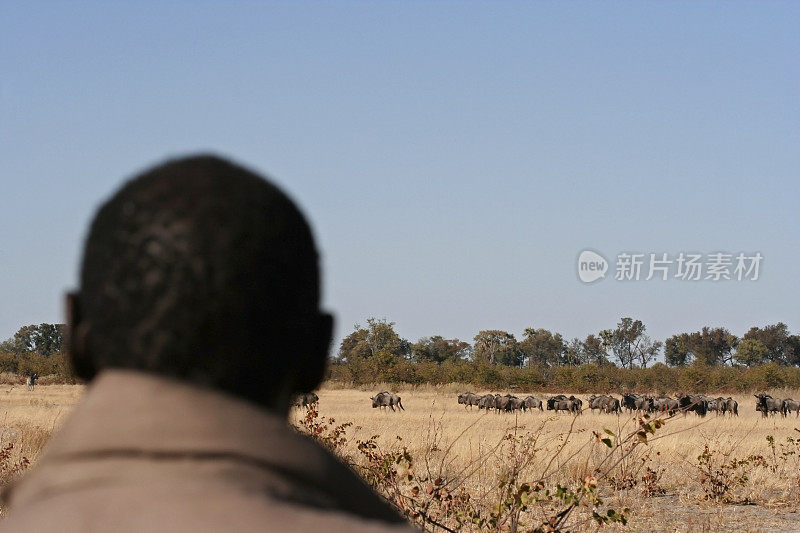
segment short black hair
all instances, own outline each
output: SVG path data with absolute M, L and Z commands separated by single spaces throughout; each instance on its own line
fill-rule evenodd
M 89 325 L 86 343 L 94 373 L 105 368 L 126 368 L 152 372 L 219 387 L 261 402 L 268 402 L 297 365 L 312 364 L 323 366 L 325 361 L 305 361 L 302 338 L 318 310 L 320 286 L 318 256 L 309 224 L 295 204 L 278 188 L 256 174 L 217 156 L 201 155 L 168 161 L 130 180 L 100 208 L 90 227 L 80 273 L 80 319 Z

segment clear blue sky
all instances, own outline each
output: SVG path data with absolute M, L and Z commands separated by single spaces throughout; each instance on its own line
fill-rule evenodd
M 793 332 L 800 330 L 800 60 L 800 4 L 787 2 L 505 2 L 284 2 L 1 3 L 0 15 L 0 338 L 8 337 L 22 324 L 62 321 L 61 295 L 76 284 L 79 249 L 93 211 L 127 176 L 166 157 L 211 149 L 270 175 L 299 201 L 314 224 L 323 256 L 326 306 L 338 316 L 337 339 L 368 316 L 387 317 L 410 340 L 435 334 L 470 340 L 479 329 L 506 329 L 519 336 L 528 325 L 582 337 L 614 325 L 621 316 L 641 318 L 654 338 L 721 324 L 740 336 L 750 326 L 785 321 Z M 760 251 L 765 259 L 757 282 L 578 282 L 574 260 L 585 247 L 603 252 Z

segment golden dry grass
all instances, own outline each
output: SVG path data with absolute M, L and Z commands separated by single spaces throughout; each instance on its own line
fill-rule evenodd
M 51 434 L 60 427 L 67 415 L 79 400 L 83 393 L 84 387 L 79 385 L 38 385 L 34 391 L 29 391 L 25 385 L 20 383 L 5 384 L 0 385 L 0 446 L 6 446 L 9 442 L 14 444 L 12 461 L 24 457 L 34 462 Z
M 744 523 L 752 531 L 799 531 L 800 459 L 797 455 L 781 456 L 781 452 L 800 452 L 800 447 L 788 443 L 787 438 L 800 439 L 800 421 L 795 416 L 763 418 L 755 409 L 755 399 L 750 395 L 734 396 L 740 405 L 738 417 L 679 415 L 669 420 L 649 441 L 648 446 L 640 446 L 610 474 L 619 478 L 627 472 L 635 472 L 639 479 L 648 467 L 662 474 L 658 483 L 667 493 L 662 497 L 643 497 L 640 485 L 627 490 L 605 491 L 604 499 L 617 508 L 628 507 L 633 511 L 628 530 L 652 531 L 742 530 Z M 497 413 L 466 409 L 457 403 L 455 389 L 423 387 L 415 390 L 400 391 L 406 410 L 395 412 L 372 408 L 369 398 L 373 391 L 326 388 L 320 392 L 320 415 L 335 418 L 337 423 L 348 421 L 354 423 L 345 452 L 355 456 L 355 441 L 379 435 L 378 442 L 385 448 L 398 447 L 397 435 L 419 461 L 426 460 L 445 476 L 456 476 L 470 471 L 470 464 L 478 467 L 467 483 L 475 493 L 490 495 L 505 461 L 494 450 L 505 434 L 531 435 L 536 438 L 536 456 L 523 472 L 532 481 L 546 474 L 545 467 L 569 433 L 568 442 L 551 466 L 551 480 L 565 483 L 574 482 L 592 474 L 608 450 L 594 441 L 593 430 L 602 433 L 606 428 L 619 435 L 634 431 L 638 424 L 632 417 L 586 412 L 577 418 L 565 414 L 555 415 L 551 412 Z M 748 479 L 743 485 L 732 487 L 725 497 L 731 504 L 709 501 L 701 483 L 698 457 L 707 445 L 712 455 L 712 463 L 723 471 L 722 464 L 734 459 L 758 463 L 752 456 L 762 456 L 770 466 L 743 465 L 731 473 L 746 472 Z M 800 397 L 799 391 L 777 391 L 777 395 Z M 774 458 L 766 436 L 774 436 L 776 452 Z M 303 410 L 296 410 L 292 416 L 298 420 Z
M 753 395 L 739 395 L 739 417 L 697 417 L 693 415 L 675 417 L 610 473 L 620 478 L 627 472 L 643 473 L 643 464 L 662 474 L 658 483 L 666 492 L 664 496 L 644 497 L 639 484 L 626 490 L 610 490 L 608 483 L 601 485 L 601 496 L 614 508 L 630 507 L 631 520 L 625 531 L 800 531 L 800 457 L 796 455 L 781 456 L 781 452 L 800 450 L 789 445 L 787 438 L 800 438 L 800 421 L 793 416 L 763 418 L 755 411 Z M 406 444 L 419 464 L 447 476 L 464 478 L 464 486 L 490 500 L 507 463 L 498 444 L 507 433 L 536 438 L 534 457 L 522 472 L 532 480 L 541 476 L 560 445 L 568 436 L 568 443 L 552 462 L 549 476 L 553 482 L 570 483 L 592 474 L 608 450 L 591 436 L 607 428 L 619 435 L 634 430 L 636 422 L 629 417 L 587 412 L 578 417 L 543 412 L 499 414 L 467 409 L 456 403 L 457 386 L 414 388 L 400 391 L 406 411 L 394 412 L 371 408 L 369 397 L 375 390 L 325 388 L 319 392 L 321 416 L 336 418 L 336 423 L 353 422 L 343 453 L 357 458 L 356 442 L 379 434 L 378 441 L 386 450 Z M 0 444 L 14 443 L 14 458 L 27 457 L 34 462 L 50 434 L 59 428 L 85 389 L 75 385 L 46 385 L 29 392 L 24 385 L 3 385 L 0 389 Z M 707 444 L 717 463 L 761 455 L 766 463 L 756 466 L 746 466 L 748 481 L 731 489 L 724 503 L 706 500 L 697 459 Z M 800 397 L 800 391 L 777 391 L 775 395 Z M 303 414 L 303 409 L 295 409 L 289 417 L 296 423 Z M 768 434 L 776 438 L 775 457 L 766 439 Z

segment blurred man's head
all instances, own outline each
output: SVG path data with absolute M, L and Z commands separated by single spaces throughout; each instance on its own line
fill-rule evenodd
M 80 292 L 69 298 L 70 332 L 70 353 L 76 373 L 87 380 L 106 368 L 137 369 L 222 389 L 267 406 L 284 408 L 290 394 L 313 390 L 321 381 L 331 333 L 331 316 L 319 312 L 319 284 L 318 257 L 309 225 L 293 202 L 277 188 L 254 173 L 216 157 L 202 156 L 170 161 L 144 173 L 125 184 L 95 215 L 86 242 L 80 276 Z

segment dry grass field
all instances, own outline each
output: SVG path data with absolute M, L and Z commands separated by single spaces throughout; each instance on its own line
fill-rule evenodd
M 369 398 L 376 390 L 325 388 L 319 392 L 320 436 L 330 435 L 333 427 L 349 422 L 331 446 L 352 464 L 372 466 L 371 474 L 380 474 L 393 485 L 384 492 L 396 501 L 450 495 L 432 503 L 430 509 L 439 509 L 438 522 L 454 530 L 474 531 L 487 529 L 528 531 L 555 515 L 566 500 L 552 497 L 559 485 L 578 494 L 587 486 L 604 501 L 596 509 L 605 516 L 607 509 L 627 510 L 628 524 L 610 523 L 605 529 L 625 531 L 800 531 L 800 421 L 795 416 L 762 418 L 754 409 L 754 397 L 738 396 L 740 417 L 677 415 L 652 432 L 645 432 L 646 444 L 635 434 L 644 427 L 634 417 L 587 412 L 577 417 L 549 412 L 488 413 L 456 404 L 457 386 L 399 390 L 406 411 L 394 412 L 372 408 Z M 46 385 L 29 392 L 24 385 L 2 385 L 0 392 L 0 446 L 4 448 L 13 443 L 3 468 L 18 463 L 23 456 L 34 463 L 49 435 L 59 427 L 82 394 L 82 386 Z M 593 506 L 584 498 L 563 524 L 572 530 L 596 530 L 599 526 L 592 518 Z M 458 523 L 448 515 L 469 506 L 487 520 L 479 527 L 479 519 Z M 306 410 L 295 408 L 291 420 L 301 426 Z M 773 395 L 800 398 L 800 391 L 773 391 Z M 382 474 L 374 466 L 389 458 Z M 552 489 L 549 499 L 541 497 L 547 489 Z
M 394 412 L 372 408 L 369 398 L 376 390 L 347 390 L 325 389 L 320 392 L 320 416 L 353 423 L 339 452 L 359 461 L 356 442 L 377 435 L 381 449 L 388 450 L 406 446 L 415 460 L 415 469 L 431 470 L 431 478 L 439 477 L 467 488 L 473 499 L 481 499 L 486 510 L 495 509 L 502 498 L 501 481 L 517 468 L 519 481 L 545 480 L 546 485 L 574 486 L 616 464 L 598 484 L 597 491 L 607 507 L 630 509 L 628 526 L 611 525 L 625 531 L 800 531 L 800 421 L 795 416 L 763 418 L 756 410 L 753 395 L 735 397 L 740 405 L 738 417 L 679 415 L 665 421 L 665 425 L 648 436 L 646 445 L 636 437 L 616 448 L 616 439 L 603 432 L 606 428 L 619 437 L 635 432 L 640 426 L 634 416 L 593 413 L 587 410 L 580 417 L 537 410 L 529 413 L 489 413 L 457 404 L 457 388 L 452 386 L 399 391 L 406 411 Z M 546 509 L 537 509 L 545 514 L 537 517 L 534 511 L 522 513 L 521 522 L 536 526 L 538 519 L 547 519 Z M 572 523 L 580 530 L 595 530 L 598 524 L 576 520 Z M 772 391 L 774 396 L 800 398 L 800 391 Z M 614 449 L 597 440 L 595 432 L 613 441 Z M 302 408 L 292 413 L 296 422 L 302 418 Z M 774 437 L 774 447 L 766 438 Z
M 84 387 L 79 385 L 53 385 L 37 386 L 34 391 L 29 391 L 22 382 L 16 384 L 0 383 L 0 447 L 4 448 L 10 444 L 14 444 L 9 459 L 14 462 L 24 457 L 34 462 L 51 434 L 60 427 L 68 414 L 83 394 Z

